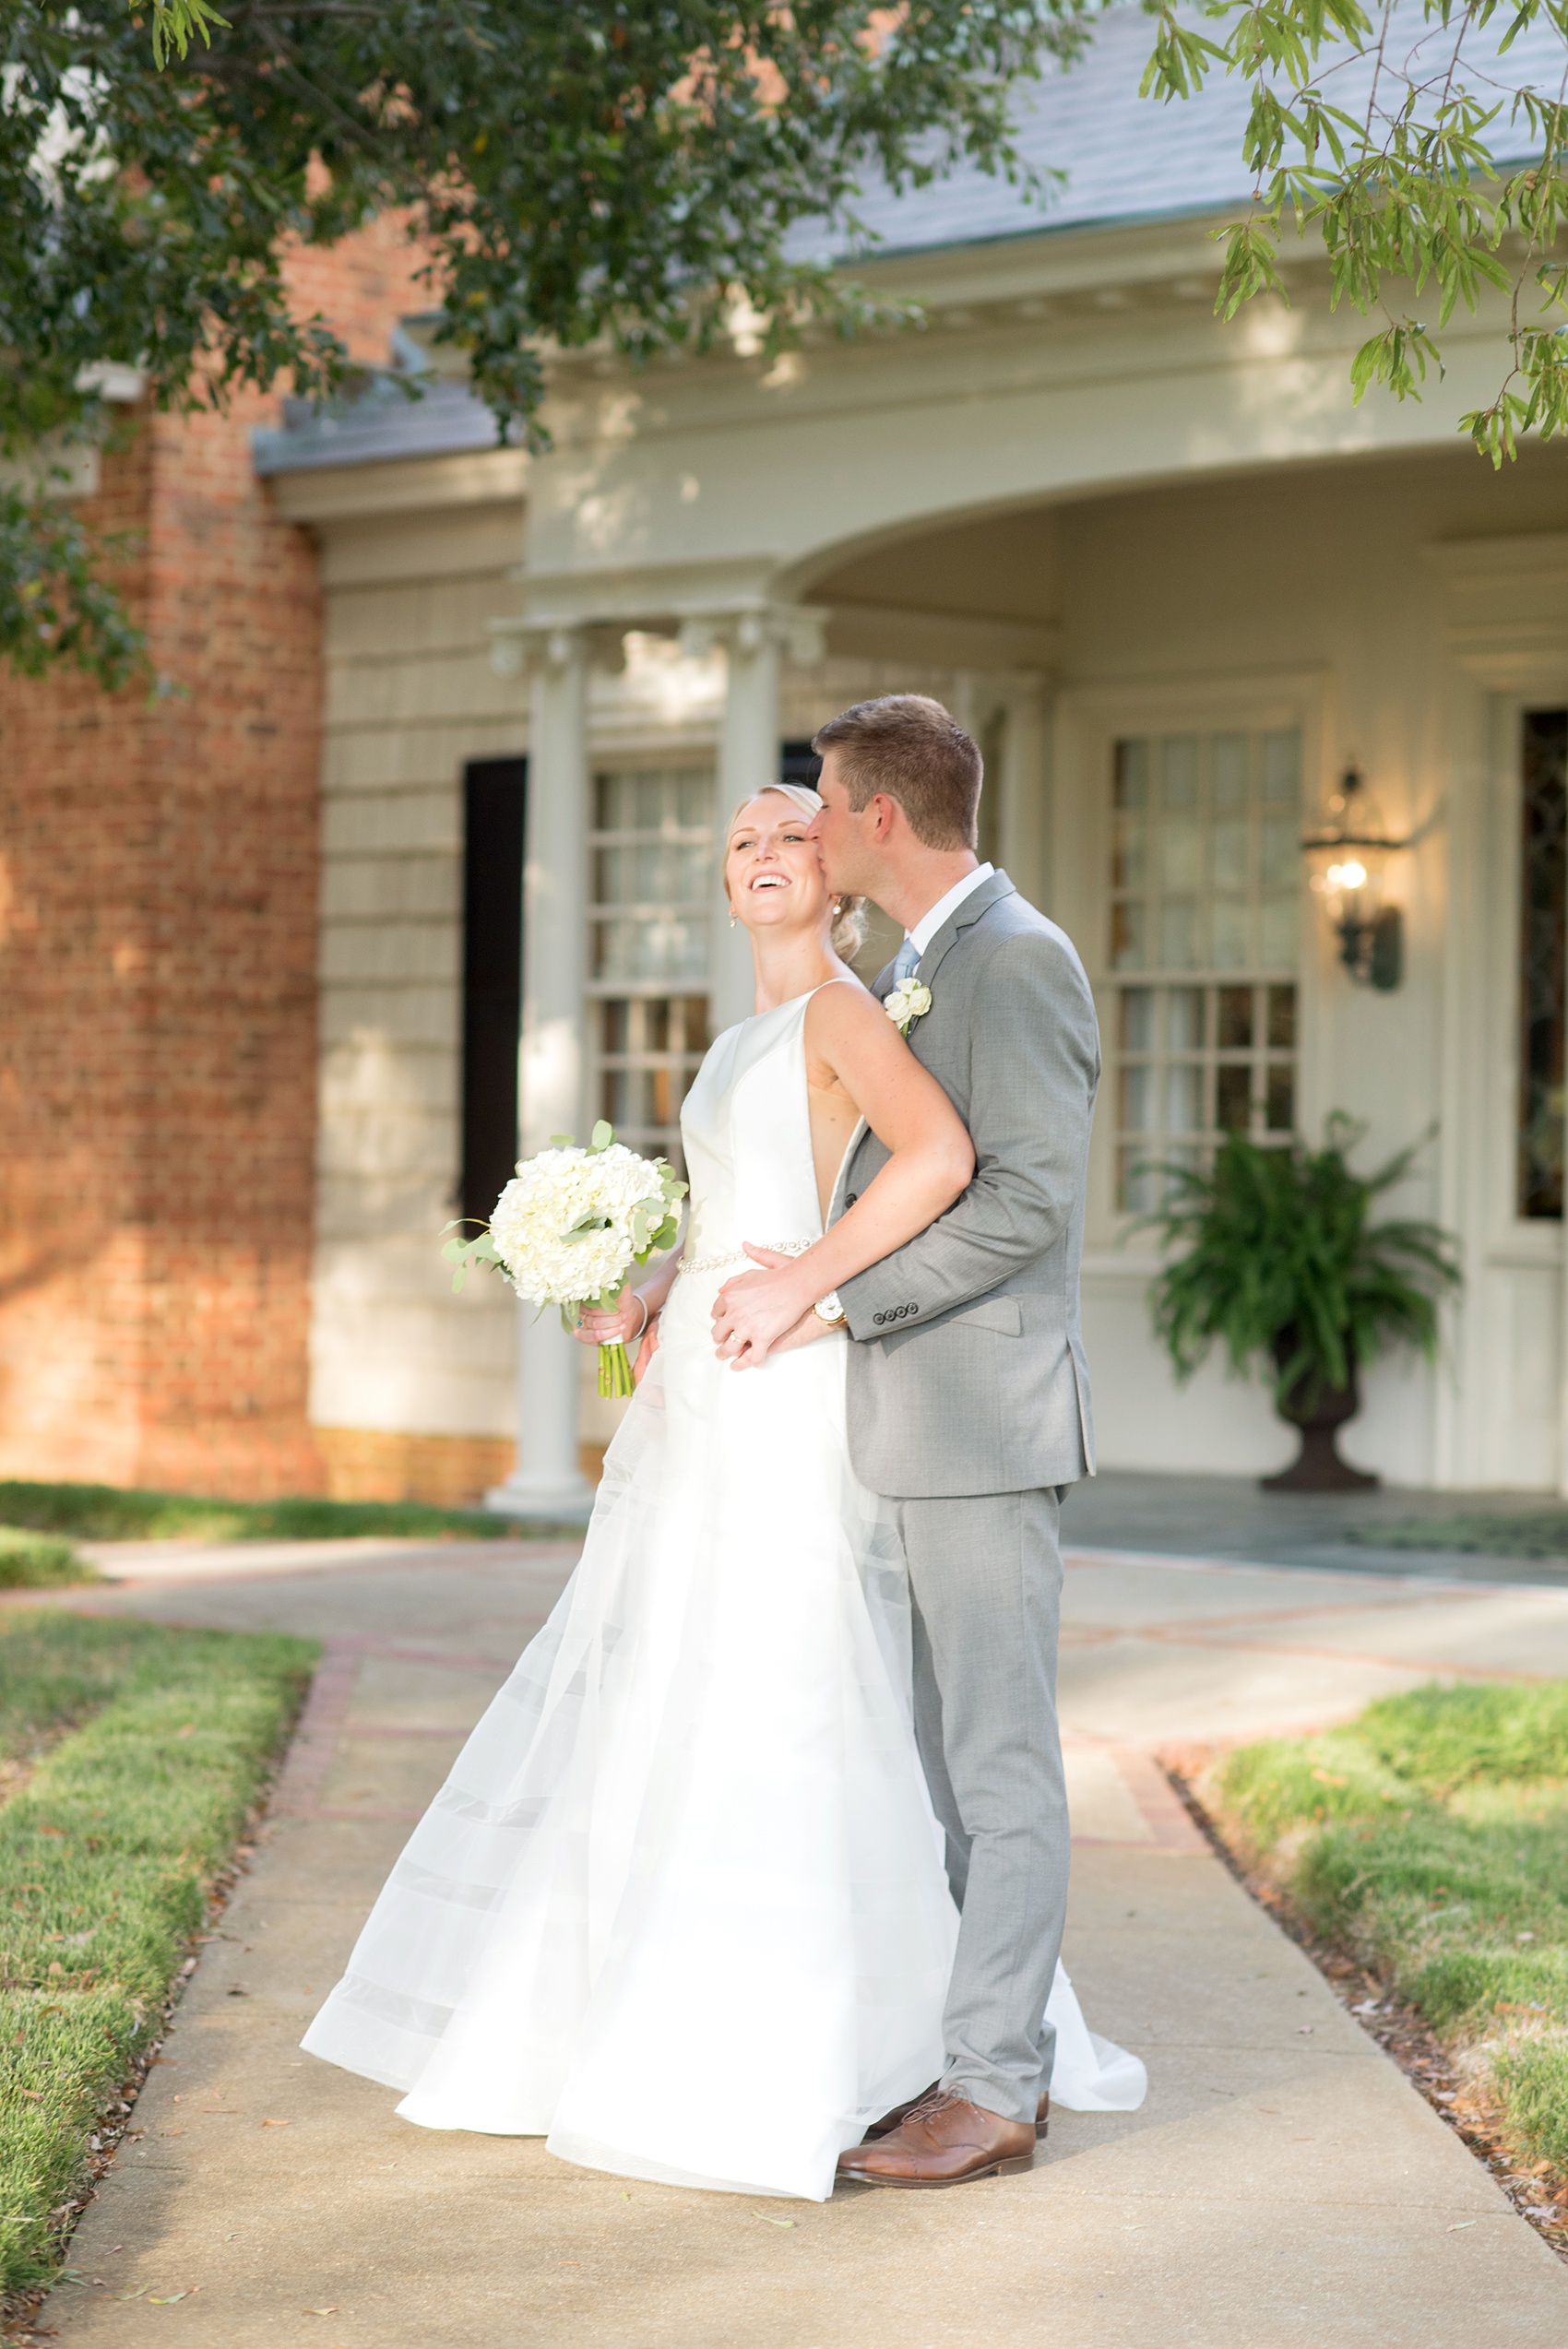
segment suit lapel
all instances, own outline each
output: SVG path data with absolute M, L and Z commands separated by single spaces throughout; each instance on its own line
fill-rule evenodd
M 980 919 L 992 905 L 1017 892 L 1004 872 L 997 871 L 965 898 L 936 933 L 921 957 L 916 974 L 921 983 L 930 988 L 942 963 L 963 931 Z

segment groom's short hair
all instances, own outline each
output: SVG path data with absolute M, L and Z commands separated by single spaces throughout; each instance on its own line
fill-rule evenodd
M 975 848 L 983 764 L 979 746 L 936 699 L 918 694 L 892 694 L 856 703 L 823 726 L 812 740 L 815 753 L 835 749 L 853 811 L 860 812 L 876 793 L 898 801 L 918 840 L 937 849 Z

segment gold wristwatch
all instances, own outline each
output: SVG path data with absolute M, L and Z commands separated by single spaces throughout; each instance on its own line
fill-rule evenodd
M 831 1291 L 815 1303 L 813 1310 L 819 1320 L 830 1326 L 836 1326 L 845 1323 L 846 1311 L 836 1291 Z

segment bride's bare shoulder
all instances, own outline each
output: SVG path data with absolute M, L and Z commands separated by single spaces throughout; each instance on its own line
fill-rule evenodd
M 807 1006 L 804 1030 L 808 1050 L 837 1038 L 865 1032 L 870 1023 L 884 1018 L 880 1002 L 852 972 L 843 979 L 824 983 L 813 995 Z
M 890 1076 L 908 1049 L 897 1027 L 887 1017 L 883 1003 L 858 979 L 847 983 L 828 984 L 818 991 L 808 1006 L 804 1039 L 808 1060 L 844 1073 L 849 1067 L 857 1071 L 885 1066 Z

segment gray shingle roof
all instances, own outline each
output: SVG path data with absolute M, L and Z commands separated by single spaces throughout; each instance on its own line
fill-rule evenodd
M 342 399 L 316 411 L 305 401 L 285 400 L 282 428 L 259 428 L 252 434 L 253 462 L 262 476 L 323 467 L 455 454 L 494 447 L 500 440 L 493 414 L 462 382 L 428 378 L 423 397 L 411 401 L 388 377 L 375 376 L 359 397 Z
M 1137 94 L 1155 36 L 1154 21 L 1140 6 L 1119 6 L 1099 20 L 1085 55 L 1068 68 L 1054 65 L 1017 95 L 1014 114 L 1016 145 L 1034 170 L 1063 172 L 1066 183 L 1037 200 L 971 166 L 928 188 L 896 197 L 881 188 L 861 201 L 859 214 L 882 241 L 873 249 L 888 255 L 1028 234 L 1210 213 L 1247 200 L 1253 182 L 1241 152 L 1251 92 L 1241 79 L 1212 77 L 1197 97 L 1165 104 Z M 1467 35 L 1463 51 L 1472 83 L 1497 97 L 1532 81 L 1555 89 L 1568 65 L 1568 46 L 1548 19 L 1539 17 L 1501 61 L 1494 53 L 1512 14 L 1503 9 L 1488 33 Z M 1395 73 L 1422 78 L 1445 65 L 1455 36 L 1428 24 L 1418 0 L 1401 0 L 1386 55 Z M 1322 80 L 1324 95 L 1353 116 L 1364 113 L 1371 89 L 1371 65 L 1349 58 Z M 843 251 L 843 241 L 806 236 L 795 249 L 826 257 Z M 1491 133 L 1504 152 L 1526 153 L 1525 141 L 1510 142 L 1502 121 Z
M 899 196 L 873 187 L 858 205 L 859 216 L 878 239 L 869 252 L 890 256 L 1024 236 L 1217 213 L 1246 200 L 1252 184 L 1241 149 L 1250 98 L 1242 82 L 1217 77 L 1194 99 L 1163 105 L 1136 94 L 1155 30 L 1142 6 L 1112 8 L 1099 20 L 1085 56 L 1069 68 L 1053 66 L 1017 96 L 1015 114 L 1017 147 L 1035 171 L 1061 171 L 1066 178 L 1038 199 L 968 165 L 934 185 Z M 262 473 L 494 447 L 498 437 L 493 416 L 460 383 L 440 381 L 411 404 L 392 385 L 374 381 L 362 397 L 315 414 L 301 405 L 281 428 L 255 434 L 255 464 Z M 1466 45 L 1472 78 L 1482 83 L 1489 68 L 1498 95 L 1532 80 L 1556 85 L 1568 64 L 1568 47 L 1544 16 L 1529 27 L 1501 64 L 1493 53 L 1506 13 L 1493 33 L 1470 37 Z M 1401 72 L 1430 74 L 1446 54 L 1442 29 L 1428 26 L 1418 0 L 1402 0 L 1396 20 L 1408 30 L 1388 50 Z M 1349 113 L 1365 109 L 1372 69 L 1358 60 L 1324 77 L 1324 91 Z M 802 257 L 842 257 L 845 240 L 808 229 L 796 232 L 790 249 Z M 1508 141 L 1501 124 L 1491 135 L 1506 151 Z

